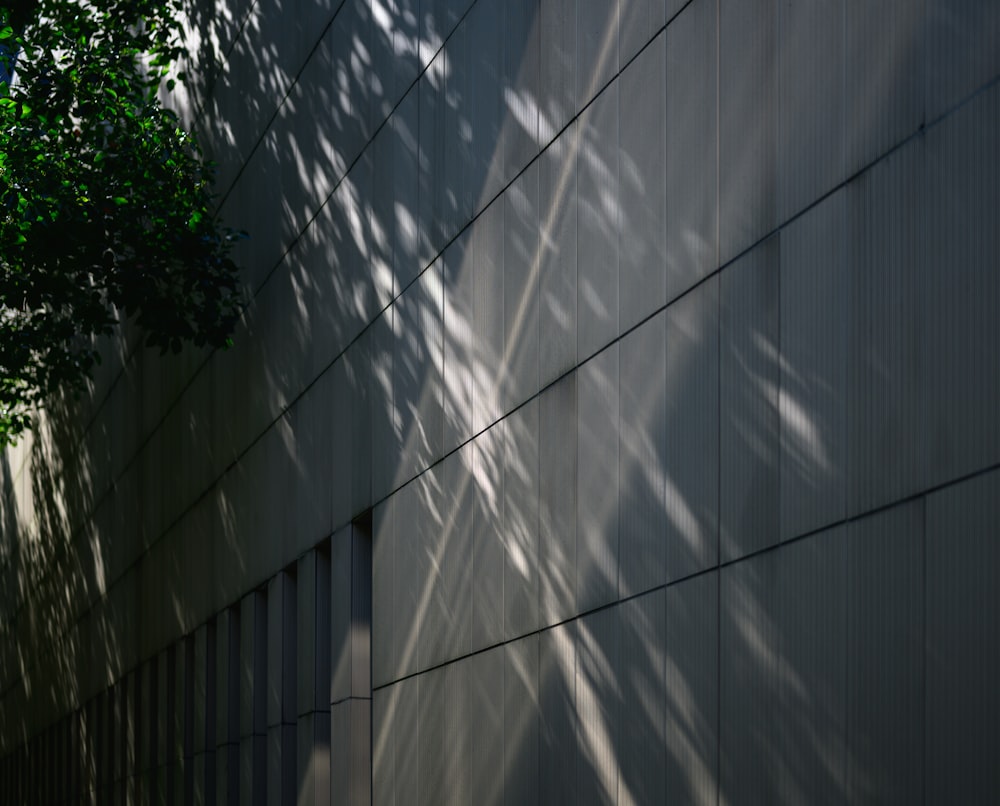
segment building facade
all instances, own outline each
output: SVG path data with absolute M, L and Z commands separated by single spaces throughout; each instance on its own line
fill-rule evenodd
M 192 88 L 177 100 L 218 161 L 222 216 L 252 234 L 239 248 L 250 300 L 231 350 L 159 358 L 130 329 L 109 343 L 89 397 L 49 411 L 37 434 L 0 457 L 0 801 L 7 803 L 331 804 L 975 803 L 1000 792 L 1000 131 L 1000 6 L 990 0 L 897 2 L 730 0 L 236 0 L 191 11 Z

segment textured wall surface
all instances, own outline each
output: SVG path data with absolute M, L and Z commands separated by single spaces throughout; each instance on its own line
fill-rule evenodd
M 752 0 L 235 0 L 216 7 L 206 0 L 190 19 L 196 84 L 179 101 L 218 161 L 221 213 L 253 236 L 239 246 L 250 302 L 230 351 L 159 358 L 130 331 L 112 343 L 87 399 L 53 407 L 37 434 L 0 457 L 0 801 L 7 803 L 331 804 L 978 803 L 1000 791 L 1000 54 L 1000 6 L 991 0 Z

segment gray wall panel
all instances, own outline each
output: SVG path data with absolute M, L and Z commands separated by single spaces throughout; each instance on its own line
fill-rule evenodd
M 775 749 L 780 760 L 780 792 L 782 803 L 848 803 L 845 788 L 846 674 L 845 660 L 847 641 L 846 606 L 848 545 L 844 529 L 833 529 L 795 543 L 777 555 L 775 633 L 782 652 L 776 681 L 781 695 L 769 717 L 779 725 L 779 743 Z
M 472 183 L 476 212 L 481 211 L 501 189 L 504 178 L 502 132 L 506 111 L 503 100 L 504 30 L 504 4 L 498 0 L 479 0 L 473 6 L 467 18 L 469 42 L 469 67 L 472 98 L 471 110 L 472 166 Z
M 666 238 L 667 248 L 667 297 L 672 300 L 715 268 L 717 264 L 718 202 L 718 115 L 717 111 L 718 19 L 717 0 L 694 0 L 667 26 L 667 108 L 666 112 L 667 202 Z
M 419 752 L 420 744 L 423 739 L 419 717 L 420 687 L 425 676 L 415 676 L 402 681 L 393 687 L 397 694 L 389 741 L 394 742 L 394 766 L 395 803 L 401 804 L 413 801 L 420 791 L 420 777 Z
M 472 721 L 471 705 L 469 695 L 469 663 L 465 660 L 446 665 L 443 670 L 445 697 L 442 707 L 444 711 L 444 735 L 443 758 L 445 787 L 440 803 L 449 805 L 464 806 L 477 795 L 471 787 L 471 766 L 470 757 L 472 738 L 479 727 Z
M 915 321 L 925 323 L 929 376 L 923 380 L 930 416 L 922 438 L 930 452 L 931 483 L 944 482 L 996 462 L 1000 456 L 1000 422 L 995 415 L 1000 401 L 1000 374 L 996 370 L 1000 356 L 1000 274 L 996 269 L 1000 255 L 1000 228 L 995 226 L 996 210 L 1000 208 L 1000 160 L 997 155 L 1000 141 L 1000 91 L 994 85 L 926 135 L 928 215 L 924 226 L 928 236 L 925 273 L 927 295 Z
M 577 766 L 578 802 L 586 804 L 618 804 L 619 762 L 617 751 L 621 728 L 621 693 L 619 682 L 620 607 L 610 607 L 583 617 L 576 622 L 577 640 L 576 690 L 577 740 L 580 753 Z
M 772 231 L 778 223 L 778 97 L 779 31 L 778 0 L 721 0 L 719 11 L 719 241 L 720 263 L 725 263 Z
M 666 343 L 666 314 L 660 313 L 623 338 L 620 343 L 620 381 L 619 388 L 620 428 L 618 452 L 619 470 L 619 540 L 620 564 L 618 584 L 619 596 L 629 596 L 663 583 L 667 579 L 665 534 L 667 530 L 665 483 L 667 452 L 665 423 L 667 407 L 666 356 L 663 347 Z
M 501 406 L 506 413 L 537 392 L 539 367 L 539 244 L 538 167 L 534 163 L 504 192 L 503 296 L 503 338 Z
M 545 43 L 540 52 L 539 116 L 540 138 L 544 145 L 563 129 L 576 113 L 577 53 L 576 29 L 577 25 L 577 0 L 539 0 L 540 39 Z
M 1000 674 L 1000 551 L 996 537 L 996 525 L 1000 520 L 1000 490 L 996 471 L 928 496 L 926 503 L 927 554 L 926 571 L 926 795 L 928 802 L 984 800 L 1000 789 L 1000 770 L 994 762 L 1000 752 L 1000 698 L 995 682 Z
M 420 740 L 418 744 L 410 747 L 409 752 L 418 756 L 419 772 L 419 791 L 402 794 L 410 798 L 415 795 L 415 803 L 429 805 L 442 803 L 447 789 L 447 782 L 445 778 L 445 710 L 446 704 L 445 669 L 440 667 L 420 675 L 418 712 Z
M 505 19 L 504 84 L 505 116 L 503 143 L 503 153 L 506 182 L 510 182 L 539 151 L 538 132 L 539 121 L 538 104 L 539 95 L 540 39 L 539 0 L 508 0 L 504 5 Z
M 719 503 L 720 557 L 725 562 L 774 543 L 779 540 L 779 410 L 778 405 L 780 369 L 779 340 L 779 304 L 780 236 L 774 236 L 756 247 L 725 270 L 720 277 L 720 480 Z
M 577 178 L 574 168 L 579 141 L 579 127 L 575 122 L 539 156 L 539 239 L 540 257 L 538 289 L 539 297 L 539 383 L 544 386 L 575 366 L 577 350 Z
M 845 178 L 845 135 L 847 128 L 844 77 L 845 66 L 844 17 L 845 0 L 824 0 L 808 4 L 782 4 L 779 14 L 779 68 L 778 127 L 779 221 L 786 221 Z
M 372 771 L 371 754 L 372 742 L 371 725 L 372 713 L 370 700 L 353 698 L 333 706 L 331 715 L 330 764 L 330 789 L 335 802 L 351 806 L 369 806 L 372 802 Z
M 447 208 L 444 169 L 448 157 L 445 138 L 447 99 L 446 77 L 451 68 L 447 50 L 442 48 L 430 62 L 418 84 L 419 102 L 419 181 L 417 223 L 420 241 L 419 262 L 421 266 L 429 264 L 443 247 L 455 225 L 453 214 Z
M 849 329 L 848 290 L 845 281 L 846 193 L 833 194 L 793 223 L 782 235 L 780 286 L 781 371 L 779 408 L 780 412 L 781 534 L 783 539 L 824 525 L 844 517 L 846 504 L 846 403 L 847 359 L 845 351 Z
M 1000 11 L 995 4 L 970 0 L 956 3 L 945 0 L 924 0 L 927 4 L 927 22 L 928 52 L 926 92 L 927 118 L 933 119 L 944 113 L 1000 73 L 1000 55 L 995 47 L 1000 31 Z
M 576 51 L 577 55 L 576 92 L 577 110 L 582 108 L 618 73 L 619 0 L 598 4 L 577 0 L 576 17 Z
M 845 79 L 847 127 L 847 168 L 849 174 L 866 166 L 916 130 L 927 120 L 925 94 L 930 66 L 927 48 L 928 35 L 934 36 L 927 16 L 927 0 L 911 2 L 879 3 L 846 3 L 845 30 L 846 61 Z
M 772 717 L 779 704 L 780 637 L 776 627 L 778 553 L 768 552 L 725 568 L 721 571 L 719 664 L 720 758 L 719 780 L 721 799 L 763 804 L 780 802 L 778 749 L 781 738 L 779 722 Z
M 473 433 L 473 408 L 475 396 L 476 358 L 474 307 L 474 254 L 472 247 L 471 229 L 466 229 L 444 252 L 441 262 L 442 282 L 444 287 L 443 308 L 443 435 L 442 450 L 448 451 L 469 439 Z
M 372 757 L 372 806 L 392 806 L 396 803 L 395 750 L 395 736 L 398 729 L 397 717 L 399 685 L 378 689 L 373 692 L 372 709 L 372 741 L 371 745 Z
M 452 454 L 430 471 L 439 506 L 433 517 L 427 548 L 430 559 L 427 583 L 431 590 L 428 606 L 428 619 L 424 624 L 421 636 L 423 668 L 467 654 L 470 646 L 473 560 L 473 446 L 469 446 Z
M 503 580 L 504 638 L 510 639 L 538 629 L 539 585 L 539 457 L 538 448 L 539 410 L 537 400 L 531 400 L 506 419 L 506 440 L 503 462 L 503 517 L 504 557 Z
M 578 283 L 578 334 L 577 355 L 582 358 L 591 355 L 606 345 L 618 335 L 619 259 L 621 220 L 619 153 L 619 84 L 615 81 L 580 116 L 578 121 L 579 147 L 577 153 L 578 201 L 577 261 Z M 590 8 L 593 4 L 583 4 L 580 8 Z
M 851 251 L 850 260 L 851 328 L 848 407 L 850 472 L 847 509 L 852 512 L 866 511 L 910 495 L 926 486 L 931 472 L 925 440 L 927 395 L 922 390 L 927 374 L 926 343 L 935 339 L 929 321 L 899 315 L 903 310 L 920 310 L 923 289 L 929 280 L 924 245 L 926 196 L 925 191 L 923 142 L 909 143 L 851 183 L 847 189 Z
M 853 803 L 912 803 L 922 800 L 924 789 L 924 676 L 923 671 L 925 607 L 924 586 L 924 502 L 917 500 L 854 522 L 850 532 L 847 676 L 847 799 Z
M 657 33 L 666 24 L 666 0 L 621 0 L 620 7 L 619 55 L 620 63 L 623 68 Z
M 394 511 L 396 500 L 393 496 L 373 509 L 373 561 L 372 584 L 372 682 L 375 687 L 396 678 L 395 651 L 395 612 L 393 608 L 395 547 Z
M 576 601 L 577 524 L 577 379 L 574 373 L 545 390 L 539 399 L 539 488 L 540 492 L 539 515 L 540 618 L 543 625 L 552 624 L 573 614 Z
M 296 727 L 297 739 L 296 764 L 297 764 L 296 803 L 305 806 L 326 806 L 330 801 L 330 771 L 331 753 L 330 714 L 326 712 L 311 712 L 299 716 Z
M 474 223 L 471 236 L 474 253 L 474 294 L 473 311 L 475 355 L 474 364 L 474 405 L 473 428 L 477 433 L 499 419 L 501 411 L 500 393 L 504 383 L 504 338 L 503 301 L 504 233 L 505 205 L 503 199 L 499 199 L 484 211 Z
M 617 393 L 619 369 L 619 347 L 617 342 L 580 367 L 577 374 L 579 395 L 578 399 L 576 604 L 577 612 L 584 612 L 617 599 L 618 581 L 618 525 L 619 513 L 618 490 L 619 401 Z
M 394 318 L 393 392 L 396 423 L 402 441 L 400 454 L 396 462 L 395 484 L 400 485 L 431 464 L 440 455 L 442 436 L 442 372 L 443 368 L 442 311 L 443 300 L 439 264 L 435 262 L 393 304 Z
M 576 646 L 577 622 L 573 621 L 542 632 L 539 637 L 539 699 L 540 721 L 539 770 L 539 801 L 546 804 L 576 804 L 579 784 L 578 768 L 581 763 L 576 734 L 577 715 L 576 704 Z
M 477 728 L 472 736 L 469 751 L 470 772 L 469 777 L 471 789 L 476 795 L 476 801 L 486 805 L 503 803 L 504 795 L 504 707 L 504 647 L 498 647 L 472 656 L 463 662 L 468 666 L 468 688 L 470 721 Z
M 719 712 L 725 713 L 719 698 L 724 697 L 728 680 L 720 680 L 720 651 L 725 652 L 725 633 L 720 640 L 719 591 L 718 573 L 708 573 L 667 588 L 665 595 L 665 628 L 662 643 L 665 655 L 666 714 L 665 719 L 666 749 L 665 767 L 667 800 L 708 804 L 719 801 L 719 747 L 726 748 L 725 733 L 719 738 Z
M 620 768 L 619 789 L 619 804 L 663 803 L 666 799 L 664 758 L 666 701 L 665 652 L 666 626 L 665 590 L 658 590 L 618 605 L 617 621 L 620 631 L 618 680 L 621 690 L 619 729 L 616 748 Z
M 420 639 L 422 625 L 428 614 L 428 547 L 431 527 L 426 496 L 430 494 L 428 478 L 421 475 L 397 493 L 395 517 L 395 550 L 393 574 L 394 668 L 391 679 L 416 672 L 420 667 L 422 649 Z
M 674 580 L 709 567 L 718 562 L 719 450 L 719 282 L 714 276 L 667 309 L 666 349 L 667 395 L 666 443 L 667 565 L 668 578 Z
M 508 806 L 531 806 L 539 803 L 539 749 L 540 745 L 539 654 L 539 635 L 532 635 L 506 645 L 504 649 L 504 803 Z
M 666 139 L 658 134 L 666 130 L 666 34 L 657 37 L 622 73 L 618 83 L 620 87 L 619 156 L 620 183 L 619 326 L 623 332 L 666 303 Z M 634 1 L 624 4 L 635 15 L 654 17 L 657 11 L 648 0 Z M 663 10 L 659 2 L 660 17 Z
M 507 421 L 502 421 L 477 437 L 473 446 L 474 478 L 472 618 L 470 640 L 473 651 L 502 641 L 504 628 L 504 589 L 503 480 L 503 465 L 506 441 Z

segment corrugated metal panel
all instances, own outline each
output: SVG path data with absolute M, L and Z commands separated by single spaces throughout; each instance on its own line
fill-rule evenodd
M 649 42 L 666 23 L 666 0 L 620 0 L 620 31 L 619 36 L 620 62 L 623 67 L 635 56 L 637 52 Z
M 666 582 L 666 543 L 667 517 L 665 497 L 667 387 L 666 382 L 666 314 L 660 313 L 620 341 L 621 361 L 619 391 L 620 408 L 619 473 L 619 595 L 625 597 Z
M 778 223 L 778 91 L 779 33 L 778 0 L 721 0 L 719 12 L 719 262 L 724 264 L 773 230 Z
M 585 616 L 577 621 L 576 691 L 577 739 L 580 754 L 577 770 L 578 788 L 577 797 L 580 804 L 618 804 L 619 760 L 617 754 L 619 734 L 623 726 L 620 718 L 621 692 L 619 681 L 619 642 L 621 630 L 619 607 L 610 607 Z
M 574 374 L 566 377 L 542 393 L 539 402 L 539 452 L 540 468 L 539 535 L 540 619 L 543 624 L 552 624 L 573 614 L 576 602 L 577 505 L 577 380 Z
M 500 393 L 503 381 L 504 326 L 503 317 L 503 259 L 505 206 L 501 198 L 490 206 L 473 224 L 472 247 L 474 251 L 474 291 L 473 314 L 475 346 L 474 367 L 474 431 L 481 431 L 497 420 L 501 410 Z
M 476 801 L 486 806 L 503 803 L 504 793 L 504 721 L 503 697 L 504 675 L 504 647 L 498 647 L 470 657 L 465 662 L 468 666 L 468 694 L 470 698 L 469 712 L 471 722 L 476 728 L 471 737 L 470 754 L 470 785 Z
M 1000 88 L 993 86 L 926 134 L 926 154 L 929 172 L 925 229 L 927 248 L 919 264 L 926 286 L 926 296 L 919 311 L 910 316 L 921 332 L 928 355 L 928 375 L 921 390 L 927 401 L 930 419 L 922 436 L 931 450 L 929 483 L 940 483 L 1000 461 L 1000 419 L 996 416 L 1000 403 L 1000 321 L 1000 229 L 997 225 L 1000 193 Z
M 506 443 L 503 462 L 504 473 L 503 492 L 503 536 L 505 549 L 503 576 L 504 636 L 508 640 L 535 630 L 538 626 L 539 587 L 539 455 L 538 450 L 539 410 L 537 400 L 532 400 L 506 418 Z
M 538 391 L 539 351 L 539 331 L 538 258 L 539 242 L 538 169 L 533 163 L 504 193 L 505 212 L 503 258 L 503 320 L 504 344 L 501 364 L 502 368 L 501 406 L 505 413 Z
M 845 84 L 847 135 L 847 175 L 862 168 L 918 129 L 925 121 L 925 89 L 927 85 L 928 56 L 927 37 L 941 35 L 928 30 L 926 0 L 917 0 L 903 3 L 845 3 Z
M 779 221 L 785 222 L 832 188 L 846 177 L 845 158 L 845 136 L 848 127 L 855 124 L 844 116 L 846 105 L 844 79 L 846 53 L 844 39 L 844 4 L 842 0 L 824 0 L 807 4 L 785 3 L 780 6 L 778 40 L 779 44 L 778 159 L 780 184 Z
M 428 479 L 421 475 L 396 494 L 393 610 L 395 623 L 394 643 L 396 676 L 412 674 L 420 668 L 421 636 L 424 621 L 428 615 L 428 556 L 426 550 L 429 543 Z
M 372 806 L 395 806 L 396 784 L 395 738 L 398 727 L 397 717 L 399 686 L 391 686 L 373 691 L 372 709 L 373 731 L 371 747 L 372 757 Z
M 505 99 L 505 118 L 503 138 L 505 181 L 509 182 L 538 154 L 538 119 L 540 40 L 539 0 L 507 0 L 504 4 L 506 41 L 505 46 L 503 87 Z
M 576 0 L 576 43 L 577 61 L 576 84 L 576 108 L 580 109 L 596 95 L 618 72 L 619 0 L 597 3 Z
M 774 236 L 761 244 L 724 271 L 720 277 L 721 346 L 720 351 L 720 551 L 724 562 L 777 542 L 779 538 L 779 321 L 780 236 Z
M 667 574 L 673 580 L 704 569 L 718 562 L 719 450 L 719 284 L 716 276 L 667 308 L 666 354 L 667 388 L 666 452 Z
M 446 223 L 444 167 L 450 156 L 446 150 L 445 130 L 447 101 L 445 80 L 450 68 L 447 50 L 441 49 L 418 81 L 419 103 L 419 178 L 418 207 L 416 217 L 420 245 L 419 262 L 421 268 L 434 259 L 447 240 L 446 234 L 454 226 L 450 221 Z
M 925 553 L 923 501 L 917 500 L 852 523 L 849 528 L 847 685 L 847 800 L 852 803 L 921 803 L 924 789 L 924 725 Z
M 394 275 L 396 282 L 394 291 L 397 296 L 409 285 L 423 267 L 420 263 L 420 239 L 417 225 L 419 192 L 419 133 L 418 129 L 419 111 L 418 89 L 416 84 L 406 95 L 394 112 L 391 120 L 393 139 L 392 151 L 393 157 L 392 181 L 394 190 L 394 207 L 389 220 L 392 230 Z
M 473 563 L 471 644 L 472 651 L 500 642 L 503 636 L 503 574 L 504 570 L 503 545 L 503 462 L 506 438 L 507 421 L 502 421 L 476 437 L 473 454 L 474 468 Z
M 539 383 L 544 386 L 575 366 L 577 351 L 577 173 L 574 169 L 579 138 L 579 124 L 574 122 L 539 158 L 539 220 L 540 224 L 539 309 Z
M 388 740 L 394 742 L 395 770 L 394 774 L 395 792 L 395 802 L 400 805 L 413 802 L 420 791 L 420 746 L 424 738 L 419 717 L 420 690 L 424 676 L 415 676 L 402 681 L 394 686 L 396 697 L 394 716 L 386 726 L 390 736 Z
M 957 3 L 950 0 L 925 0 L 927 7 L 928 62 L 927 67 L 927 118 L 932 121 L 1000 74 L 1000 50 L 995 46 L 1000 37 L 1000 10 L 995 3 L 974 1 Z
M 540 720 L 539 769 L 539 802 L 555 806 L 576 806 L 577 801 L 579 754 L 577 739 L 576 679 L 576 641 L 577 623 L 573 621 L 547 630 L 539 634 L 539 698 Z
M 503 74 L 505 33 L 504 28 L 504 4 L 497 0 L 477 0 L 468 15 L 469 54 L 470 62 L 469 68 L 472 93 L 471 129 L 473 162 L 471 184 L 474 191 L 475 211 L 481 211 L 501 189 L 504 177 L 503 164 L 502 129 L 506 113 L 503 97 Z
M 995 683 L 1000 677 L 1000 545 L 995 534 L 1000 517 L 1000 475 L 994 472 L 928 496 L 926 503 L 927 554 L 926 563 L 926 802 L 985 802 L 1000 789 L 1000 766 L 995 762 L 1000 755 L 1000 691 Z
M 667 693 L 665 671 L 666 610 L 664 589 L 618 604 L 618 628 L 620 632 L 620 655 L 618 679 L 621 690 L 621 707 L 616 751 L 620 767 L 619 802 L 623 806 L 666 802 L 664 751 L 666 746 L 665 714 Z
M 444 717 L 444 738 L 443 757 L 445 788 L 441 802 L 442 806 L 463 806 L 476 800 L 476 795 L 471 786 L 471 763 L 470 758 L 472 738 L 479 727 L 473 722 L 469 692 L 469 663 L 463 660 L 444 667 L 445 684 Z
M 375 687 L 395 679 L 397 672 L 395 661 L 396 656 L 394 594 L 395 533 L 394 526 L 394 513 L 396 498 L 395 495 L 373 508 L 373 562 L 372 585 L 372 682 Z
M 539 639 L 536 634 L 505 645 L 504 686 L 504 803 L 508 806 L 532 806 L 539 803 L 539 726 L 540 710 L 539 687 Z
M 616 342 L 578 369 L 579 398 L 578 421 L 576 603 L 577 612 L 583 612 L 615 600 L 618 593 L 618 484 L 619 408 L 618 391 L 619 369 L 619 348 Z
M 419 791 L 407 793 L 409 797 L 416 796 L 415 803 L 430 806 L 442 803 L 448 786 L 445 776 L 445 724 L 444 713 L 446 696 L 444 668 L 437 668 L 420 675 L 419 698 L 419 743 L 408 751 L 418 756 L 419 770 Z
M 618 82 L 620 93 L 620 223 L 619 328 L 623 332 L 666 303 L 666 139 L 662 134 L 666 129 L 666 34 L 661 34 L 622 73 Z M 626 6 L 636 9 L 650 4 L 632 1 Z
M 473 445 L 468 445 L 459 452 L 453 453 L 432 470 L 436 499 L 427 549 L 430 559 L 428 584 L 433 586 L 430 597 L 428 618 L 421 641 L 425 667 L 458 657 L 469 652 L 473 595 L 472 590 L 473 562 Z
M 397 427 L 402 440 L 401 451 L 396 467 L 395 484 L 402 484 L 440 457 L 442 436 L 442 293 L 439 266 L 435 262 L 394 302 L 393 392 Z
M 331 717 L 329 711 L 317 712 L 299 715 L 296 727 L 298 741 L 296 754 L 297 774 L 296 788 L 297 796 L 295 803 L 304 806 L 326 806 L 330 803 L 331 789 L 330 771 L 331 763 Z
M 718 132 L 717 99 L 718 28 L 717 0 L 694 0 L 667 27 L 667 109 L 666 113 L 667 199 L 666 243 L 667 247 L 667 297 L 672 300 L 717 266 L 718 194 L 718 169 L 717 152 Z
M 848 540 L 844 528 L 834 528 L 788 546 L 777 554 L 775 633 L 782 653 L 776 681 L 781 699 L 772 707 L 770 718 L 777 723 L 779 733 L 780 783 L 781 801 L 787 803 L 850 803 L 845 786 L 846 672 L 844 661 L 848 638 L 846 618 Z
M 781 246 L 780 299 L 781 369 L 779 402 L 781 450 L 780 463 L 781 537 L 785 539 L 843 518 L 846 505 L 846 459 L 847 345 L 850 319 L 848 286 L 844 279 L 847 267 L 846 242 L 846 194 L 839 191 L 799 218 L 783 232 Z
M 606 345 L 618 335 L 619 247 L 621 227 L 619 155 L 619 84 L 615 81 L 581 114 L 578 122 L 580 143 L 577 153 L 578 197 L 577 267 L 578 273 L 578 357 L 588 357 Z
M 840 286 L 849 286 L 852 325 L 848 369 L 849 403 L 847 413 L 850 466 L 848 493 L 848 512 L 864 512 L 922 490 L 928 479 L 927 445 L 922 436 L 926 433 L 925 342 L 934 338 L 929 321 L 920 321 L 921 287 L 927 283 L 923 250 L 925 192 L 923 143 L 918 140 L 886 158 L 852 182 L 847 189 L 851 251 L 849 281 L 841 271 Z
M 577 0 L 540 0 L 539 12 L 541 39 L 545 44 L 540 51 L 539 123 L 541 144 L 549 142 L 576 114 L 576 91 L 577 57 L 576 24 Z
M 474 258 L 472 230 L 468 228 L 446 249 L 441 262 L 443 294 L 443 450 L 447 451 L 468 440 L 473 435 L 473 417 L 474 385 L 477 350 L 474 311 Z
M 774 716 L 779 706 L 780 637 L 776 622 L 778 600 L 776 584 L 779 553 L 768 552 L 726 567 L 721 572 L 718 673 L 719 719 L 719 802 L 744 802 L 754 804 L 781 803 L 779 779 L 781 726 Z M 685 757 L 698 759 L 702 772 L 711 775 L 713 754 L 708 742 L 687 749 L 680 734 L 681 748 L 688 751 L 676 756 L 678 779 L 684 785 Z M 685 702 L 673 706 L 678 722 L 683 718 Z M 707 660 L 714 654 L 703 643 L 701 655 Z M 703 689 L 701 700 L 711 703 L 711 693 Z M 702 705 L 698 715 L 711 717 L 711 712 Z M 689 672 L 683 679 L 692 682 L 699 679 Z M 671 730 L 670 707 L 668 703 L 668 734 Z M 707 723 L 703 735 L 709 737 L 711 729 Z M 671 663 L 668 644 L 668 677 Z M 694 615 L 680 610 L 681 617 Z

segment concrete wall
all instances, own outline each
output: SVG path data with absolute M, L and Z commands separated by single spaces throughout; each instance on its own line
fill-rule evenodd
M 231 351 L 159 359 L 130 332 L 111 344 L 88 399 L 54 407 L 36 436 L 3 456 L 0 570 L 0 800 L 39 803 L 624 803 L 983 802 L 1000 788 L 1000 540 L 1000 49 L 1000 7 L 993 2 L 656 0 L 243 0 L 191 13 L 198 80 L 183 104 L 218 160 L 222 214 L 253 234 L 239 249 L 251 300 Z

